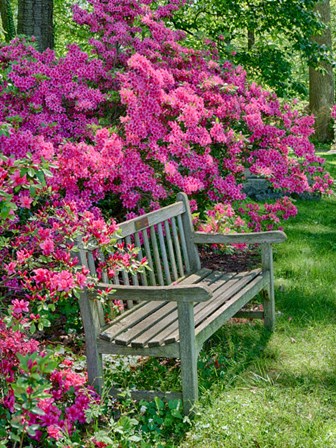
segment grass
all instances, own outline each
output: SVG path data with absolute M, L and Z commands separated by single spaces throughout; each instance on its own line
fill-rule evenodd
M 210 390 L 203 393 L 196 418 L 181 447 L 256 447 L 265 448 L 278 447 L 323 448 L 336 446 L 336 214 L 336 198 L 332 197 L 318 201 L 298 201 L 299 215 L 284 226 L 289 240 L 275 249 L 276 294 L 278 317 L 276 330 L 269 338 L 260 325 L 229 325 L 216 334 L 211 341 L 211 352 L 227 358 L 227 363 L 218 372 L 219 379 L 214 382 Z M 328 168 L 336 178 L 336 156 L 327 155 Z
M 170 425 L 171 437 L 162 434 L 150 446 L 164 446 L 186 448 L 196 447 L 261 448 L 334 448 L 336 443 L 336 208 L 336 196 L 318 201 L 297 201 L 299 215 L 284 225 L 289 240 L 275 248 L 276 305 L 278 315 L 276 331 L 270 335 L 259 322 L 244 324 L 231 323 L 222 328 L 205 344 L 199 358 L 199 381 L 201 396 L 192 425 L 185 427 L 186 434 L 179 426 L 179 433 Z M 174 360 L 165 365 L 159 359 L 146 360 L 142 360 L 135 369 L 122 364 L 113 369 L 113 379 L 118 381 L 120 385 L 167 390 L 180 389 L 178 369 Z M 326 154 L 327 167 L 336 179 L 336 155 Z

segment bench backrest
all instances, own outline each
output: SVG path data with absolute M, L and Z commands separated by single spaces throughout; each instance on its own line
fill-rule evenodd
M 179 192 L 176 203 L 122 223 L 119 226 L 121 237 L 119 242 L 123 241 L 127 244 L 133 244 L 140 249 L 138 255 L 139 260 L 146 256 L 150 269 L 141 274 L 131 275 L 121 270 L 110 283 L 139 286 L 145 286 L 168 285 L 180 278 L 201 268 L 197 247 L 192 241 L 193 226 L 191 213 L 187 196 Z M 95 263 L 91 251 L 81 251 L 81 262 L 85 261 L 93 276 L 95 274 Z M 127 307 L 132 307 L 133 303 L 128 300 Z M 108 282 L 107 276 L 103 274 L 103 281 Z

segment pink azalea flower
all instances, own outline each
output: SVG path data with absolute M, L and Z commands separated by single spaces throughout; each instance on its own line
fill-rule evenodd
M 15 299 L 11 302 L 12 304 L 12 311 L 15 316 L 21 315 L 24 312 L 28 312 L 29 310 L 29 302 L 22 300 Z

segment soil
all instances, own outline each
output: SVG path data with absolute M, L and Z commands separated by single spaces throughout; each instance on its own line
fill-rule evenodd
M 261 261 L 261 257 L 257 249 L 252 249 L 247 251 L 243 251 L 237 252 L 230 254 L 221 253 L 217 251 L 213 251 L 210 249 L 203 249 L 200 253 L 202 267 L 205 267 L 209 269 L 222 271 L 227 272 L 243 272 L 254 268 L 259 267 Z

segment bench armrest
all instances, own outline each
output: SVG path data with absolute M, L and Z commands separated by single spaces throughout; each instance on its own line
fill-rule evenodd
M 279 243 L 285 241 L 287 237 L 284 232 L 278 231 L 269 231 L 267 232 L 241 233 L 231 234 L 212 233 L 198 232 L 194 232 L 193 240 L 195 244 L 232 244 L 239 243 L 256 244 L 275 243 Z
M 212 296 L 211 290 L 206 285 L 179 285 L 179 284 L 164 286 L 140 286 L 118 285 L 99 283 L 97 286 L 98 289 L 112 289 L 111 294 L 111 299 L 145 301 L 165 301 L 188 302 L 203 302 L 209 300 Z M 96 297 L 94 291 L 90 291 L 88 295 L 92 300 Z

